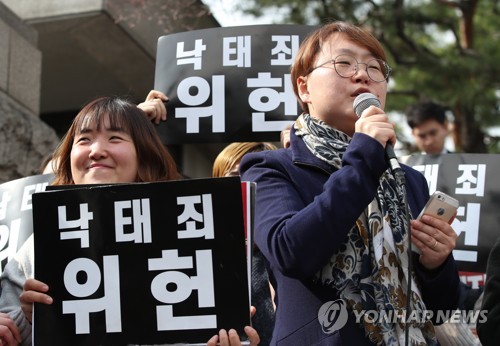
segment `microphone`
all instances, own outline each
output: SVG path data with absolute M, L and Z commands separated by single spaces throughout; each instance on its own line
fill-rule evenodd
M 381 108 L 381 103 L 375 95 L 371 93 L 362 93 L 356 97 L 353 103 L 353 107 L 356 114 L 359 118 L 365 109 L 372 105 Z M 394 151 L 392 144 L 388 142 L 385 148 L 386 157 L 389 163 L 390 167 L 393 172 L 400 171 L 402 170 L 400 166 Z

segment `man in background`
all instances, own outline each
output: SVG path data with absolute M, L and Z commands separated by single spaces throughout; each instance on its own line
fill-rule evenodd
M 445 142 L 449 132 L 449 125 L 446 114 L 447 108 L 431 101 L 424 101 L 413 104 L 406 111 L 407 122 L 411 129 L 416 145 L 422 154 L 438 155 L 451 152 L 445 148 Z

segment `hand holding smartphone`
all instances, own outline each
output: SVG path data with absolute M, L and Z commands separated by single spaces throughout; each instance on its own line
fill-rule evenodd
M 417 218 L 418 221 L 423 215 L 430 215 L 437 218 L 447 222 L 449 224 L 451 224 L 456 214 L 459 204 L 458 200 L 444 193 L 439 191 L 435 191 L 426 204 Z
M 429 215 L 435 217 L 444 221 L 451 225 L 456 215 L 459 204 L 458 200 L 444 193 L 439 191 L 435 191 L 426 204 L 416 219 L 418 220 L 424 215 Z M 416 247 L 412 247 L 413 251 L 420 254 L 420 250 Z

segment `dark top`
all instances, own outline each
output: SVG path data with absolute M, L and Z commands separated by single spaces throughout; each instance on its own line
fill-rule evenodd
M 325 162 L 315 157 L 307 148 L 302 140 L 291 130 L 291 148 L 247 154 L 239 165 L 243 180 L 257 182 L 255 214 L 255 242 L 266 258 L 270 280 L 276 291 L 275 302 L 277 306 L 275 326 L 271 345 L 369 345 L 369 341 L 364 335 L 364 329 L 355 324 L 353 314 L 349 314 L 349 320 L 342 329 L 328 334 L 324 333 L 318 319 L 318 312 L 323 303 L 339 299 L 333 288 L 313 283 L 313 275 L 325 265 L 341 244 L 345 242 L 346 235 L 366 206 L 374 199 L 381 175 L 387 168 L 383 147 L 375 139 L 363 134 L 355 134 L 343 158 L 343 168 L 337 171 Z M 424 269 L 417 260 L 413 261 L 418 280 L 421 285 L 421 293 L 428 310 L 446 310 L 455 309 L 457 305 L 459 279 L 454 260 L 451 254 L 440 268 L 430 272 Z M 427 184 L 422 174 L 403 164 L 405 173 L 407 197 L 413 215 L 418 215 L 429 197 Z
M 259 346 L 268 346 L 270 343 L 275 321 L 275 313 L 269 285 L 269 280 L 263 256 L 259 249 L 255 247 L 252 254 L 251 287 L 251 304 L 256 308 L 256 312 L 252 319 L 252 326 L 258 331 L 260 339 Z

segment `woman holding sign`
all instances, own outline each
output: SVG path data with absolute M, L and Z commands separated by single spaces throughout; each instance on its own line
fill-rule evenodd
M 75 118 L 70 128 L 56 150 L 53 158 L 58 164 L 55 171 L 54 185 L 96 184 L 168 181 L 181 178 L 174 161 L 162 143 L 152 123 L 144 116 L 144 112 L 135 105 L 122 99 L 109 97 L 93 100 L 83 108 Z M 31 236 L 21 249 L 15 259 L 8 264 L 2 278 L 3 291 L 0 300 L 0 311 L 9 313 L 16 323 L 22 337 L 22 345 L 31 345 L 31 324 L 33 303 L 52 304 L 53 300 L 47 293 L 50 289 L 46 284 L 32 278 L 33 254 L 33 237 Z M 222 342 L 235 344 L 234 332 L 220 331 L 219 335 Z M 258 344 L 258 336 L 253 328 L 247 327 L 249 338 Z
M 456 309 L 458 302 L 458 275 L 452 253 L 457 235 L 448 223 L 429 216 L 411 222 L 413 246 L 419 248 L 421 255 L 412 253 L 408 248 L 405 206 L 401 199 L 403 191 L 394 171 L 389 169 L 385 148 L 396 141 L 394 127 L 383 110 L 390 70 L 382 45 L 371 33 L 348 23 L 332 22 L 314 31 L 302 42 L 291 69 L 293 88 L 305 113 L 301 114 L 290 131 L 290 148 L 246 154 L 240 165 L 242 180 L 257 182 L 254 240 L 266 258 L 271 283 L 276 291 L 276 322 L 271 345 L 437 345 L 430 313 Z M 405 173 L 408 200 L 412 215 L 417 216 L 429 197 L 427 183 L 420 173 L 406 166 L 400 169 Z M 378 102 L 365 107 L 358 119 L 353 104 L 359 95 L 369 93 Z M 405 317 L 408 304 L 416 314 Z M 410 262 L 414 270 L 407 271 Z

